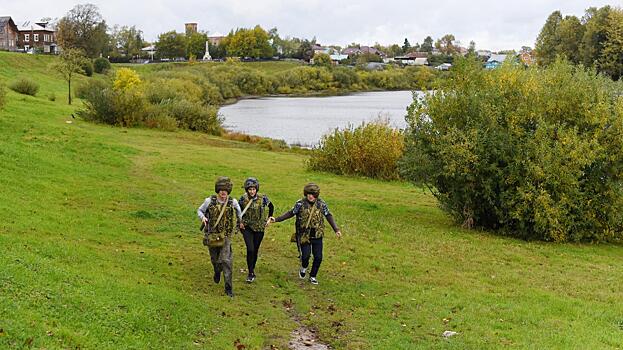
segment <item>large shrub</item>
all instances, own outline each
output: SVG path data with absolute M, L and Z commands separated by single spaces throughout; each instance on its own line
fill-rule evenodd
M 477 62 L 463 60 L 455 62 L 452 74 L 437 87 L 435 91 L 415 100 L 409 109 L 406 153 L 401 165 L 403 175 L 417 184 L 427 185 L 439 200 L 442 207 L 460 223 L 492 229 L 521 238 L 557 241 L 610 240 L 623 238 L 623 183 L 623 99 L 614 82 L 593 72 L 574 67 L 564 62 L 559 62 L 544 70 L 526 69 L 509 63 L 493 71 L 484 71 Z
M 20 78 L 20 79 L 13 81 L 9 86 L 10 89 L 18 93 L 28 95 L 35 96 L 39 90 L 39 84 L 36 82 L 28 78 Z
M 404 137 L 401 131 L 391 127 L 387 121 L 378 120 L 370 123 L 363 123 L 357 127 L 351 126 L 344 129 L 336 129 L 331 133 L 323 136 L 318 147 L 313 150 L 308 161 L 308 167 L 312 170 L 330 171 L 337 174 L 358 175 L 383 179 L 395 179 L 399 177 L 397 166 L 397 162 L 403 154 L 404 144 Z
M 101 57 L 97 58 L 93 61 L 94 70 L 95 72 L 100 74 L 104 73 L 110 69 L 111 67 L 110 61 L 107 58 Z
M 94 66 L 92 62 L 89 60 L 87 59 L 83 61 L 82 66 L 82 71 L 86 76 L 91 77 L 93 74 L 94 70 Z
M 220 135 L 222 131 L 222 121 L 218 116 L 218 107 L 201 105 L 184 100 L 174 100 L 162 106 L 168 115 L 176 119 L 180 127 L 212 134 L 216 135 Z

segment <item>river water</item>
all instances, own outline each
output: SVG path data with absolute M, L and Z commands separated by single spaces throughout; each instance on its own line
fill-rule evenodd
M 330 132 L 337 127 L 342 128 L 346 127 L 350 124 L 357 125 L 365 121 L 372 121 L 380 117 L 389 119 L 391 125 L 398 128 L 404 128 L 406 124 L 405 120 L 406 108 L 412 103 L 412 91 L 384 91 L 359 93 L 343 96 L 319 97 L 272 97 L 241 100 L 234 104 L 222 107 L 219 112 L 224 119 L 224 124 L 226 128 L 232 131 L 284 140 L 289 144 L 298 144 L 304 146 L 313 146 L 317 144 L 323 134 Z

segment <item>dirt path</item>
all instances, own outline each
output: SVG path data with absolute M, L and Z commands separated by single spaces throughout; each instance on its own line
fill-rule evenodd
M 301 325 L 298 329 L 294 330 L 291 334 L 291 340 L 289 343 L 289 348 L 293 350 L 329 350 L 330 348 L 328 345 L 318 342 L 316 335 L 313 330 Z

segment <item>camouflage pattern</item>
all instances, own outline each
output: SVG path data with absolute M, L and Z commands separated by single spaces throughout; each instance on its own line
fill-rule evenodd
M 316 200 L 313 204 L 304 199 L 298 213 L 299 217 L 298 222 L 300 226 L 300 231 L 303 235 L 302 238 L 305 238 L 305 234 L 309 235 L 309 229 L 315 229 L 315 238 L 319 238 L 323 237 L 324 233 L 324 215 L 323 211 L 321 207 L 321 200 Z M 317 209 L 313 210 L 313 215 L 309 223 L 309 227 L 305 227 L 308 221 L 314 207 Z
M 215 192 L 217 193 L 222 190 L 226 191 L 230 195 L 233 188 L 233 184 L 229 177 L 227 177 L 221 176 L 223 177 L 219 177 L 215 183 Z
M 251 204 L 248 208 L 244 215 L 242 220 L 245 226 L 256 232 L 263 232 L 265 229 L 265 225 L 268 219 L 268 212 L 266 206 L 268 201 L 266 199 L 265 195 L 258 193 L 256 199 L 252 200 Z M 245 193 L 240 199 L 239 203 L 242 209 L 244 210 L 250 200 L 249 195 Z
M 230 237 L 225 237 L 223 247 L 209 247 L 209 251 L 211 262 L 213 265 L 215 273 L 223 273 L 225 286 L 226 289 L 232 289 L 232 280 L 233 258 L 231 243 Z
M 204 245 L 215 246 L 221 246 L 225 238 L 231 236 L 234 232 L 236 226 L 235 223 L 236 218 L 235 210 L 233 207 L 233 202 L 231 198 L 228 198 L 226 205 L 225 212 L 217 226 L 216 224 L 222 205 L 217 202 L 217 196 L 213 195 L 211 198 L 211 202 L 207 209 L 208 224 L 205 232 Z M 218 244 L 210 243 L 217 240 L 221 242 Z

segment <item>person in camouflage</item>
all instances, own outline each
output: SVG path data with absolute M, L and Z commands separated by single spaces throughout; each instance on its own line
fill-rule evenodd
M 243 235 L 247 251 L 246 257 L 248 269 L 247 283 L 251 283 L 256 279 L 255 268 L 257 262 L 259 249 L 264 236 L 265 227 L 267 223 L 268 218 L 273 216 L 274 206 L 267 196 L 258 192 L 260 187 L 259 181 L 256 178 L 250 177 L 244 181 L 245 194 L 240 197 L 239 204 L 243 208 L 242 215 L 242 221 L 244 225 Z
M 232 274 L 233 264 L 233 255 L 231 245 L 231 239 L 237 228 L 244 229 L 244 225 L 241 221 L 241 210 L 237 200 L 230 197 L 233 186 L 231 180 L 227 177 L 219 177 L 215 184 L 215 189 L 216 195 L 206 198 L 202 205 L 197 209 L 197 214 L 202 223 L 202 229 L 204 233 L 203 244 L 208 247 L 209 252 L 212 264 L 214 268 L 214 282 L 218 284 L 220 281 L 222 271 L 225 281 L 225 294 L 233 298 Z
M 313 258 L 312 268 L 309 274 L 309 279 L 312 284 L 318 285 L 317 275 L 323 256 L 324 219 L 326 218 L 339 239 L 341 236 L 341 231 L 337 226 L 325 202 L 319 198 L 320 190 L 319 186 L 313 183 L 308 183 L 304 188 L 304 197 L 296 202 L 293 208 L 277 218 L 270 217 L 268 223 L 280 222 L 296 216 L 295 228 L 296 226 L 295 239 L 301 254 L 301 266 L 299 270 L 299 278 L 304 279 L 306 275 L 310 257 L 313 253 Z

